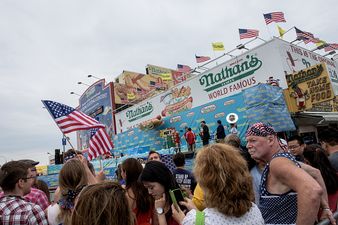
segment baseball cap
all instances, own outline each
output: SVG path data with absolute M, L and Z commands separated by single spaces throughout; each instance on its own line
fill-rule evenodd
M 23 160 L 19 160 L 17 161 L 23 162 L 30 165 L 35 166 L 39 164 L 39 162 L 37 161 L 32 160 L 28 159 L 21 159 Z

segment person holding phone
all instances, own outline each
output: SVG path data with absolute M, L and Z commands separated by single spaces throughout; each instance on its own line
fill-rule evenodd
M 179 225 L 172 216 L 172 211 L 171 206 L 173 202 L 169 194 L 170 190 L 178 189 L 179 187 L 174 178 L 171 172 L 162 162 L 154 161 L 150 161 L 146 163 L 146 164 L 140 176 L 140 179 L 145 187 L 148 189 L 148 193 L 155 199 L 154 207 L 156 211 L 157 219 L 158 221 L 153 220 L 155 225 L 158 222 L 159 225 Z
M 124 160 L 121 167 L 121 174 L 125 182 L 126 197 L 127 197 L 129 205 L 136 219 L 137 225 L 147 225 L 152 224 L 154 213 L 154 202 L 153 198 L 149 195 L 147 190 L 142 183 L 138 180 L 139 176 L 142 172 L 143 168 L 141 164 L 137 159 L 133 158 L 129 158 Z
M 204 216 L 203 220 L 205 225 L 212 225 L 216 224 L 221 225 L 234 224 L 239 225 L 250 224 L 261 225 L 265 224 L 261 214 L 254 202 L 254 196 L 251 177 L 245 161 L 238 151 L 232 146 L 225 144 L 214 144 L 205 147 L 197 153 L 194 170 L 195 177 L 204 192 L 205 206 L 207 207 L 203 210 Z M 189 199 L 179 203 L 191 209 L 185 216 L 183 211 L 176 207 L 172 206 L 173 216 L 177 222 L 183 225 L 194 225 L 196 222 L 196 210 Z

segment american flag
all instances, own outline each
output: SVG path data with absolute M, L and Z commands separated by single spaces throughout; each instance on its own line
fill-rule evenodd
M 328 46 L 324 48 L 325 53 L 326 52 L 336 50 L 338 49 L 338 44 L 327 44 Z
M 88 159 L 91 160 L 98 157 L 98 156 L 106 154 L 110 154 L 110 150 L 113 149 L 113 144 L 110 138 L 105 129 L 106 128 L 96 128 L 90 130 L 90 135 L 91 137 L 89 142 L 88 155 Z
M 284 13 L 282 12 L 273 12 L 271 13 L 263 14 L 266 24 L 268 24 L 274 22 L 278 23 L 279 22 L 286 22 L 285 18 L 284 17 Z
M 210 57 L 206 56 L 199 56 L 195 55 L 196 61 L 198 63 L 206 62 L 207 61 L 211 59 Z
M 259 31 L 258 30 L 250 29 L 239 29 L 240 39 L 243 39 L 257 37 L 259 35 Z
M 318 43 L 322 42 L 321 41 L 320 39 L 313 37 L 313 38 L 305 40 L 304 41 L 305 44 L 307 44 L 311 42 L 315 44 Z
M 75 131 L 80 130 L 87 130 L 93 128 L 104 128 L 105 126 L 89 116 L 66 105 L 56 102 L 48 100 L 42 100 L 43 103 L 59 127 L 61 131 L 65 134 Z
M 180 72 L 186 73 L 190 72 L 191 68 L 190 67 L 186 65 L 178 64 L 177 66 L 177 70 Z
M 302 36 L 305 38 L 303 41 L 306 45 L 307 44 L 311 42 L 313 43 L 317 43 L 318 42 L 317 38 L 315 38 L 313 34 L 309 32 L 303 31 L 301 32 L 304 32 L 299 35 Z
M 298 41 L 299 40 L 303 40 L 305 42 L 306 40 L 308 44 L 311 41 L 308 41 L 314 39 L 314 35 L 312 33 L 303 31 L 295 27 L 295 29 Z

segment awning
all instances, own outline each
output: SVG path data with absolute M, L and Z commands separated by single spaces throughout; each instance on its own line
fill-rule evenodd
M 330 123 L 338 123 L 338 112 L 301 112 L 297 113 L 292 115 L 292 116 L 294 119 L 296 124 L 301 125 L 327 125 Z

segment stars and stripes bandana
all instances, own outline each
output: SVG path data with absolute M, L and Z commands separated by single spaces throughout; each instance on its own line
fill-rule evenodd
M 269 125 L 259 122 L 254 124 L 249 127 L 246 133 L 246 137 L 251 136 L 258 136 L 265 137 L 269 135 L 272 135 L 277 136 L 277 134 L 273 127 Z M 282 151 L 287 151 L 287 145 L 282 142 L 280 138 L 278 138 L 278 140 L 280 147 L 284 150 Z
M 277 135 L 277 134 L 272 126 L 267 125 L 263 123 L 259 122 L 254 124 L 249 127 L 246 133 L 246 137 L 251 136 L 260 136 L 265 137 L 269 135 Z

